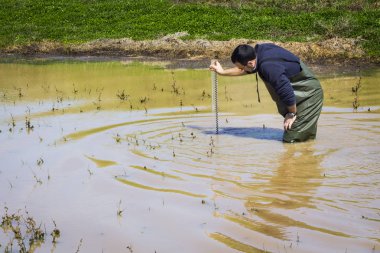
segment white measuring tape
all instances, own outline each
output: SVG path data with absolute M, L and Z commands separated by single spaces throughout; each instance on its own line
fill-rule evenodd
M 215 114 L 216 128 L 216 134 L 220 133 L 219 132 L 218 115 L 218 86 L 217 73 L 214 71 L 212 71 L 211 74 L 211 78 L 212 100 L 212 112 L 216 113 Z M 212 59 L 211 64 L 215 64 L 213 63 L 217 60 L 213 60 Z

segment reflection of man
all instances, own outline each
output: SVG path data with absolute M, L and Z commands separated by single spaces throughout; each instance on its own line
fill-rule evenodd
M 282 154 L 279 160 L 279 165 L 273 177 L 271 177 L 268 192 L 272 192 L 276 194 L 282 194 L 290 196 L 288 202 L 290 204 L 287 208 L 293 208 L 310 206 L 310 197 L 311 199 L 317 187 L 320 186 L 322 178 L 322 168 L 319 166 L 324 156 L 314 154 L 313 142 L 299 145 L 294 145 L 286 146 L 286 152 Z
M 264 82 L 273 100 L 276 102 L 279 113 L 284 117 L 284 130 L 283 141 L 288 142 L 304 141 L 315 138 L 317 130 L 317 122 L 322 108 L 323 98 L 323 92 L 320 83 L 306 66 L 298 57 L 283 48 L 270 43 L 264 44 L 257 44 L 254 48 L 248 45 L 239 45 L 233 52 L 231 58 L 236 67 L 228 69 L 223 69 L 219 62 L 215 61 L 210 67 L 210 70 L 214 71 L 221 75 L 230 76 L 238 76 L 247 74 L 258 73 L 261 78 Z
M 287 210 L 302 208 L 316 209 L 315 202 L 313 198 L 317 188 L 321 185 L 322 179 L 322 169 L 320 165 L 323 155 L 315 155 L 311 143 L 304 143 L 306 144 L 286 146 L 287 150 L 279 159 L 279 166 L 270 180 L 268 185 L 262 184 L 260 188 L 265 200 L 264 202 L 256 196 L 248 198 L 246 205 L 247 209 L 253 211 L 255 215 L 265 221 L 286 227 L 291 226 L 295 226 L 322 231 L 328 233 L 334 233 L 328 230 L 314 227 L 301 221 L 295 220 L 290 216 L 287 216 Z

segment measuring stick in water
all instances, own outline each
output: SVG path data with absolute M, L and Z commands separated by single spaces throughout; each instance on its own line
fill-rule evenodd
M 216 128 L 216 133 L 217 135 L 219 131 L 218 120 L 218 86 L 217 73 L 214 71 L 211 72 L 212 88 L 212 110 L 215 114 Z M 211 64 L 215 64 L 215 61 L 217 60 L 213 60 L 212 59 Z

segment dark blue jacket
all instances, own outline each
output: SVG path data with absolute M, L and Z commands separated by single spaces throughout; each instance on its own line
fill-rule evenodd
M 255 46 L 256 56 L 256 65 L 255 72 L 257 71 L 261 79 L 272 87 L 274 91 L 282 103 L 283 103 L 287 106 L 295 105 L 296 101 L 295 95 L 289 79 L 302 71 L 300 64 L 300 59 L 296 56 L 290 52 L 283 48 L 275 45 L 271 43 L 266 43 L 262 44 L 258 44 Z

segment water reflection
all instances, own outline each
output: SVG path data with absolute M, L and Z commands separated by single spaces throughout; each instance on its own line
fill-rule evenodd
M 0 172 L 0 192 L 6 192 L 4 200 L 14 211 L 27 205 L 40 220 L 50 217 L 55 219 L 64 233 L 59 250 L 66 253 L 83 237 L 89 238 L 84 252 L 95 252 L 101 248 L 113 252 L 121 252 L 126 246 L 114 242 L 128 238 L 138 252 L 154 252 L 153 245 L 159 247 L 156 252 L 174 252 L 168 245 L 178 242 L 190 252 L 229 252 L 233 249 L 245 252 L 296 252 L 345 252 L 340 245 L 348 245 L 348 252 L 363 252 L 375 246 L 378 250 L 379 196 L 376 190 L 379 184 L 379 116 L 372 109 L 379 102 L 378 74 L 363 77 L 363 89 L 360 98 L 363 106 L 371 106 L 371 113 L 346 113 L 336 114 L 337 110 L 322 114 L 319 139 L 310 142 L 288 145 L 282 143 L 281 119 L 270 112 L 270 100 L 264 97 L 261 105 L 251 103 L 254 95 L 251 79 L 220 79 L 220 102 L 222 114 L 219 135 L 214 135 L 214 114 L 208 113 L 211 102 L 209 94 L 210 83 L 208 70 L 174 70 L 174 74 L 168 70 L 140 65 L 122 65 L 118 63 L 65 64 L 58 63 L 44 65 L 0 64 L 0 116 L 0 159 L 4 165 Z M 340 84 L 340 78 L 322 80 L 327 96 L 327 105 L 350 108 L 352 101 L 351 86 L 357 81 L 353 77 Z M 127 215 L 115 223 L 117 205 L 122 199 Z M 300 249 L 281 248 L 284 241 L 288 245 L 297 240 L 297 231 L 301 237 Z M 30 134 L 25 134 L 26 116 L 31 119 L 34 129 Z M 143 226 L 146 233 L 138 233 Z M 99 234 L 108 241 L 99 240 Z M 40 178 L 44 183 L 35 185 Z M 167 240 L 170 244 L 162 243 L 161 239 Z M 45 163 L 38 165 L 42 157 Z M 72 217 L 81 217 L 79 222 Z M 86 224 L 79 229 L 77 224 Z M 13 117 L 16 126 L 12 127 Z
M 280 194 L 283 199 L 279 198 L 274 198 L 270 204 L 271 207 L 280 208 L 293 209 L 301 207 L 315 208 L 311 201 L 314 193 L 321 184 L 323 178 L 322 171 L 320 164 L 324 156 L 315 154 L 314 141 L 303 143 L 299 145 L 284 145 L 286 149 L 284 153 L 279 157 L 278 162 L 279 165 L 273 176 L 270 180 L 268 186 L 264 188 L 264 193 L 276 194 Z
M 315 154 L 314 141 L 304 143 L 295 145 L 289 144 L 284 145 L 287 150 L 282 154 L 278 160 L 279 165 L 270 179 L 267 184 L 260 185 L 261 197 L 253 196 L 248 197 L 245 204 L 247 210 L 266 224 L 276 224 L 276 228 L 280 230 L 275 233 L 271 232 L 268 236 L 273 236 L 283 240 L 279 235 L 283 235 L 287 231 L 289 227 L 297 227 L 339 236 L 350 237 L 346 234 L 315 226 L 309 225 L 314 223 L 307 210 L 319 210 L 316 202 L 314 196 L 323 181 L 323 169 L 320 164 L 325 155 Z M 303 210 L 301 215 L 299 210 Z M 288 236 L 286 239 L 291 240 Z
M 30 114 L 39 113 L 42 108 L 48 117 L 52 112 L 65 110 L 66 113 L 78 113 L 103 110 L 144 110 L 148 112 L 153 108 L 174 107 L 192 107 L 197 113 L 202 105 L 208 110 L 211 103 L 210 88 L 210 74 L 208 70 L 193 70 L 195 69 L 169 71 L 163 67 L 138 63 L 123 64 L 119 62 L 56 62 L 41 65 L 37 60 L 36 64 L 8 63 L 0 63 L 0 103 L 20 105 L 38 103 L 38 105 L 30 108 Z M 252 85 L 252 79 L 248 77 L 238 77 L 233 79 L 220 77 L 219 82 L 219 110 L 225 112 L 233 112 L 242 114 L 275 113 L 276 109 L 270 98 L 268 93 L 264 91 L 262 95 L 262 103 L 253 103 L 252 98 L 256 95 Z M 357 81 L 358 77 L 327 77 L 320 79 L 326 94 L 325 106 L 352 108 L 353 96 L 351 89 Z M 378 82 L 380 71 L 375 70 L 362 76 L 362 87 L 360 91 L 360 106 L 373 111 L 378 110 L 379 101 Z M 72 106 L 65 106 L 66 102 Z

